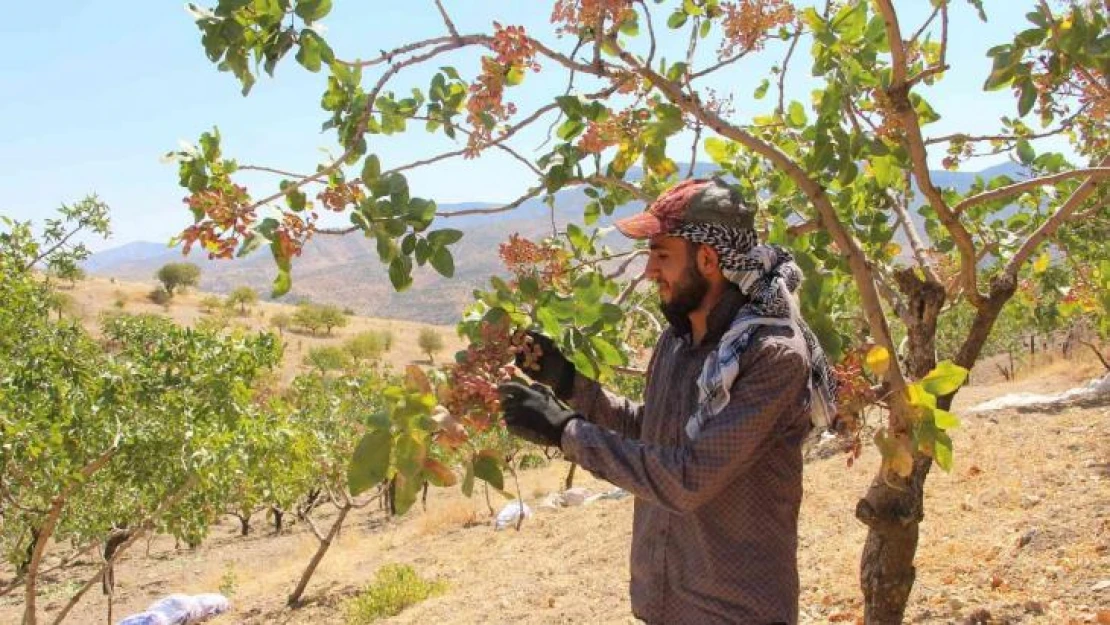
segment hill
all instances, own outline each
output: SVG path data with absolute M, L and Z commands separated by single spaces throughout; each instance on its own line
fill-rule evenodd
M 441 324 L 456 323 L 464 307 L 472 301 L 472 290 L 485 287 L 489 276 L 504 274 L 496 249 L 512 232 L 535 238 L 564 227 L 568 221 L 580 220 L 589 199 L 580 188 L 557 192 L 553 208 L 536 198 L 524 202 L 516 211 L 500 214 L 476 214 L 441 220 L 435 226 L 457 228 L 465 235 L 453 249 L 457 275 L 452 279 L 442 278 L 429 267 L 415 269 L 413 286 L 405 293 L 394 292 L 385 268 L 379 260 L 372 240 L 353 234 L 342 237 L 318 236 L 311 240 L 293 266 L 293 289 L 279 301 L 293 303 L 303 299 L 341 305 L 364 315 Z M 93 255 L 84 266 L 91 275 L 135 281 L 149 281 L 164 263 L 186 260 L 202 266 L 201 290 L 224 293 L 244 284 L 267 294 L 276 271 L 266 250 L 232 261 L 212 261 L 195 252 L 184 259 L 180 249 L 149 242 L 134 242 Z M 933 172 L 938 184 L 966 192 L 977 176 L 988 178 L 1001 174 L 1021 176 L 1021 167 L 1008 162 L 979 172 Z M 600 218 L 598 226 L 610 225 L 614 219 L 643 210 L 641 203 L 631 203 L 618 208 L 614 215 Z M 484 201 L 441 205 L 439 209 L 444 212 L 497 206 Z M 614 233 L 605 241 L 615 249 L 626 249 L 631 243 Z M 715 168 L 700 162 L 695 169 L 696 175 L 707 175 Z M 921 218 L 913 211 L 912 216 L 921 228 Z
M 445 347 L 438 358 L 447 358 L 465 346 L 452 327 L 395 319 L 381 319 L 349 314 L 346 327 L 334 329 L 330 335 L 320 331 L 317 335 L 288 331 L 282 334 L 285 343 L 281 377 L 284 382 L 290 381 L 305 366 L 301 363 L 312 348 L 331 345 L 340 346 L 346 339 L 365 331 L 389 332 L 393 339 L 392 348 L 383 354 L 382 361 L 399 370 L 412 363 L 427 364 L 427 356 L 418 349 L 417 336 L 422 328 L 433 327 L 444 339 Z M 201 301 L 210 294 L 203 291 L 189 290 L 175 296 L 170 306 L 164 307 L 151 302 L 146 296 L 158 283 L 152 278 L 139 282 L 94 276 L 76 283 L 74 287 L 60 291 L 72 297 L 73 306 L 69 312 L 78 318 L 94 335 L 99 332 L 99 317 L 106 311 L 159 314 L 168 317 L 182 325 L 194 325 L 205 316 Z M 251 307 L 245 316 L 231 315 L 229 323 L 252 330 L 273 331 L 269 321 L 279 313 L 292 314 L 296 308 L 291 304 L 276 302 L 261 302 Z

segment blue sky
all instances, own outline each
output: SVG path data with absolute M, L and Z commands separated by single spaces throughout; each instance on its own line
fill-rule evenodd
M 218 72 L 204 55 L 197 30 L 181 2 L 126 0 L 110 3 L 87 0 L 10 3 L 0 27 L 0 139 L 0 214 L 37 221 L 52 216 L 57 206 L 95 192 L 112 207 L 114 236 L 107 242 L 89 242 L 97 250 L 137 240 L 165 241 L 189 223 L 174 165 L 160 162 L 161 155 L 219 125 L 227 154 L 248 163 L 308 171 L 336 145 L 318 130 L 325 114 L 318 107 L 325 76 L 307 73 L 289 55 L 276 71 L 276 79 L 261 78 L 249 97 L 243 98 L 232 75 Z M 949 55 L 953 68 L 941 86 L 926 93 L 943 119 L 926 130 L 931 135 L 960 130 L 993 131 L 999 114 L 1014 115 L 1013 100 L 1004 92 L 984 94 L 979 89 L 990 68 L 984 51 L 1025 27 L 1023 15 L 1032 0 L 986 2 L 990 22 L 981 25 L 968 3 L 955 2 Z M 329 40 L 341 58 L 367 57 L 409 41 L 442 34 L 443 28 L 432 0 L 335 0 L 335 8 L 325 21 Z M 530 173 L 502 156 L 454 162 L 410 173 L 414 193 L 440 201 L 511 201 L 533 182 Z M 449 0 L 445 2 L 461 32 L 477 32 L 495 18 L 505 24 L 523 23 L 532 33 L 545 33 L 551 2 L 531 0 Z M 455 146 L 418 131 L 375 145 L 387 168 Z M 766 73 L 766 65 L 746 64 L 718 79 L 717 91 L 734 89 L 743 104 Z M 524 108 L 562 90 L 564 85 L 532 76 L 509 95 Z M 929 6 L 925 0 L 901 0 L 898 8 L 909 7 L 903 31 L 915 30 Z M 473 75 L 476 56 L 465 54 L 443 59 L 466 75 Z M 791 95 L 806 102 L 808 90 L 799 72 L 792 72 Z M 415 72 L 396 84 L 399 92 L 428 81 Z M 675 1 L 654 6 L 658 30 Z M 528 135 L 521 147 L 536 147 L 543 137 Z M 808 59 L 796 57 L 797 69 L 808 68 Z M 272 187 L 256 187 L 256 194 L 270 193 Z M 977 162 L 976 169 L 993 164 L 998 160 Z

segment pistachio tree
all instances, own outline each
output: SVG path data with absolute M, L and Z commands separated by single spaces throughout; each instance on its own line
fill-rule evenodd
M 797 251 L 808 272 L 802 307 L 830 354 L 846 353 L 866 333 L 870 370 L 855 368 L 882 408 L 885 420 L 875 440 L 884 457 L 871 487 L 857 503 L 856 516 L 870 528 L 860 567 L 867 623 L 900 623 L 915 577 L 914 561 L 926 478 L 934 462 L 947 470 L 954 459 L 950 431 L 959 421 L 947 410 L 1028 265 L 1080 223 L 1107 223 L 1110 62 L 1105 1 L 1030 2 L 1026 30 L 998 42 L 985 59 L 951 58 L 948 44 L 956 37 L 980 37 L 989 32 L 973 22 L 988 19 L 981 0 L 934 0 L 912 24 L 908 9 L 889 0 L 798 3 L 781 0 L 552 0 L 550 27 L 530 30 L 489 17 L 487 28 L 462 33 L 442 0 L 430 0 L 443 27 L 390 50 L 335 49 L 321 26 L 333 7 L 329 0 L 223 0 L 208 8 L 191 5 L 207 58 L 240 82 L 244 94 L 290 56 L 308 72 L 327 74 L 320 121 L 338 148 L 311 173 L 295 173 L 277 163 L 241 164 L 223 154 L 219 131 L 205 132 L 193 148 L 174 152 L 193 221 L 181 234 L 186 246 L 200 245 L 213 257 L 233 257 L 267 245 L 276 264 L 275 294 L 289 290 L 291 263 L 312 235 L 358 233 L 371 237 L 396 289 L 410 287 L 414 270 L 425 265 L 447 277 L 455 272 L 451 249 L 462 233 L 441 224 L 473 210 L 447 212 L 409 186 L 405 172 L 450 158 L 508 153 L 535 182 L 518 200 L 482 212 L 511 212 L 533 197 L 555 203 L 557 191 L 578 186 L 590 198 L 580 221 L 586 228 L 628 202 L 644 202 L 694 170 L 679 165 L 704 153 L 760 210 L 764 238 Z M 463 328 L 474 337 L 502 317 L 556 334 L 584 371 L 600 378 L 627 359 L 620 333 L 631 308 L 587 249 L 594 236 L 579 225 L 555 232 L 584 271 L 559 290 L 539 281 L 499 286 L 481 297 L 488 324 Z M 928 128 L 945 113 L 929 99 L 954 64 L 981 64 L 987 89 L 1013 93 L 1012 110 L 983 116 L 959 133 L 930 134 Z M 997 177 L 961 190 L 943 185 L 929 165 L 931 155 L 957 170 L 985 154 L 1007 156 L 1024 168 L 1021 179 Z M 397 163 L 381 144 L 384 136 L 428 132 L 457 141 L 456 148 Z M 972 319 L 951 362 L 935 363 L 936 328 L 942 313 L 960 302 L 971 306 Z M 243 172 L 273 174 L 273 186 L 251 189 L 237 181 Z M 535 128 L 552 130 L 541 148 L 521 140 Z M 327 211 L 349 216 L 347 228 L 324 227 Z M 904 359 L 891 357 L 903 335 L 908 345 Z M 808 86 L 808 99 L 791 96 L 798 83 Z M 527 88 L 527 108 L 512 101 Z M 1061 138 L 1067 152 L 1048 148 Z M 541 305 L 517 305 L 523 296 Z

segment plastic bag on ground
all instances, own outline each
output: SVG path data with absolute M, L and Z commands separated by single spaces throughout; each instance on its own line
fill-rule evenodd
M 192 596 L 181 594 L 169 595 L 151 604 L 144 612 L 129 616 L 118 622 L 117 625 L 190 625 L 201 622 L 211 616 L 222 613 L 230 609 L 230 604 L 225 596 L 214 593 L 207 593 Z
M 515 526 L 522 514 L 524 518 L 529 518 L 534 515 L 530 507 L 520 501 L 510 501 L 498 514 L 495 521 L 495 529 L 500 530 L 511 525 Z

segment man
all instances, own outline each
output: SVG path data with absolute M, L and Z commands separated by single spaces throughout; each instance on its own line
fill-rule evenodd
M 753 211 L 720 179 L 683 181 L 662 195 L 641 214 L 616 223 L 625 236 L 649 240 L 650 248 L 645 274 L 658 288 L 662 311 L 670 323 L 653 350 L 642 406 L 607 393 L 595 382 L 579 375 L 550 339 L 533 333 L 544 354 L 529 374 L 555 391 L 510 382 L 499 387 L 508 430 L 535 443 L 560 446 L 568 459 L 635 495 L 631 566 L 631 598 L 634 615 L 650 623 L 796 623 L 798 611 L 797 521 L 802 489 L 802 443 L 813 422 L 828 422 L 835 390 L 821 349 L 800 317 L 793 294 L 802 277 L 785 250 L 756 244 Z

